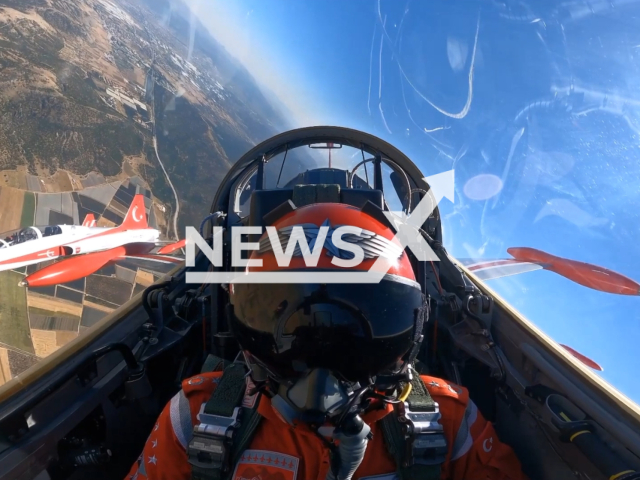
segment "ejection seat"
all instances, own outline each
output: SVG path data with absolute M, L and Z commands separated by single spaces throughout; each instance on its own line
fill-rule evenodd
M 369 201 L 380 209 L 384 209 L 384 198 L 381 190 L 366 188 L 350 188 L 346 171 L 328 168 L 305 171 L 289 182 L 289 188 L 275 189 L 258 189 L 251 194 L 250 205 L 250 214 L 248 220 L 248 226 L 269 226 L 277 217 L 287 212 L 280 210 L 290 208 L 288 201 L 292 202 L 295 207 L 300 207 L 314 203 L 344 203 L 361 209 Z

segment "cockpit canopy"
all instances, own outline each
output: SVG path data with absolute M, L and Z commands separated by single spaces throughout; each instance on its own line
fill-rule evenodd
M 63 227 L 58 225 L 54 225 L 52 226 L 30 226 L 14 230 L 0 234 L 0 248 L 4 248 L 50 236 L 62 234 L 63 232 Z
M 342 203 L 358 208 L 375 208 L 401 215 L 411 214 L 419 204 L 429 216 L 421 227 L 438 243 L 443 240 L 438 206 L 433 204 L 433 195 L 428 195 L 430 185 L 418 167 L 401 151 L 381 139 L 360 131 L 342 127 L 318 126 L 292 130 L 273 137 L 255 147 L 240 158 L 223 179 L 212 204 L 209 216 L 200 227 L 204 232 L 206 222 L 223 223 L 226 229 L 237 226 L 263 227 L 270 224 L 270 218 L 289 202 L 298 207 L 314 203 Z M 251 242 L 256 234 L 249 234 Z
M 238 186 L 235 206 L 241 218 L 250 214 L 251 204 L 250 200 L 254 190 L 290 190 L 297 185 L 328 184 L 340 185 L 341 189 L 375 190 L 374 179 L 374 166 L 375 158 L 358 148 L 334 143 L 317 143 L 286 150 L 266 159 L 264 167 L 264 183 L 261 188 L 256 188 L 256 181 L 258 177 L 258 168 L 253 168 Z M 409 204 L 408 188 L 414 190 L 418 186 L 410 183 L 405 173 L 389 159 L 383 157 L 381 163 L 385 206 L 388 211 L 406 211 Z
M 416 167 L 398 151 L 389 154 L 382 149 L 378 149 L 356 138 L 350 138 L 351 130 L 328 127 L 328 136 L 344 137 L 342 143 L 327 141 L 314 141 L 312 129 L 309 134 L 302 129 L 297 134 L 301 137 L 272 147 L 255 155 L 251 152 L 241 159 L 225 181 L 229 187 L 220 189 L 228 192 L 228 203 L 224 202 L 229 215 L 229 224 L 262 225 L 264 215 L 288 200 L 295 198 L 301 186 L 322 185 L 332 185 L 339 193 L 339 198 L 322 200 L 349 204 L 359 208 L 369 201 L 385 211 L 410 213 L 424 197 L 429 187 L 419 174 L 412 171 Z M 298 195 L 295 203 L 299 206 L 307 203 Z M 439 219 L 436 207 L 433 220 L 439 227 Z M 434 228 L 434 233 L 440 234 L 439 228 Z M 219 210 L 223 205 L 215 205 Z

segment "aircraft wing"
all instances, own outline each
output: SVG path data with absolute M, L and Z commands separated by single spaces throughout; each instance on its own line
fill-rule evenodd
M 158 253 L 163 254 L 170 254 L 176 251 L 184 248 L 186 243 L 186 239 L 184 239 L 177 242 L 162 246 L 158 251 Z
M 506 250 L 514 258 L 508 259 L 479 260 L 469 259 L 457 259 L 458 263 L 464 266 L 482 280 L 487 280 L 519 274 L 542 269 L 553 272 L 583 286 L 604 292 L 622 295 L 640 295 L 640 283 L 617 272 L 592 264 L 553 255 L 537 249 L 526 247 L 514 247 Z
M 480 260 L 476 259 L 456 259 L 457 263 L 461 264 L 476 275 L 480 280 L 488 280 L 510 276 L 543 269 L 542 265 L 529 262 L 524 262 L 513 259 Z
M 515 258 L 507 259 L 480 260 L 476 259 L 454 259 L 455 262 L 465 267 L 481 280 L 485 281 L 543 269 L 553 271 L 575 282 L 600 290 L 615 293 L 619 292 L 611 292 L 612 285 L 605 285 L 602 289 L 595 286 L 585 285 L 585 272 L 591 272 L 592 276 L 605 269 L 585 263 L 553 256 L 541 251 L 533 249 L 514 249 L 507 250 L 515 257 L 526 258 L 532 260 L 538 260 L 538 262 L 519 260 Z M 567 345 L 561 344 L 559 345 L 588 367 L 598 371 L 603 371 L 602 367 L 595 361 Z M 615 275 L 606 275 L 611 278 L 619 278 L 619 282 L 634 282 L 619 274 L 606 270 Z M 558 271 L 558 262 L 565 267 L 564 271 Z M 614 288 L 620 290 L 620 285 L 616 287 L 613 281 Z M 525 257 L 525 253 L 530 254 Z

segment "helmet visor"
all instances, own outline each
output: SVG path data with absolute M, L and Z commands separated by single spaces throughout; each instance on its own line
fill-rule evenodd
M 235 284 L 233 296 L 234 307 L 230 325 L 241 346 L 277 376 L 284 378 L 295 378 L 315 368 L 328 369 L 350 381 L 362 380 L 384 372 L 396 371 L 403 364 L 403 358 L 410 349 L 422 326 L 416 319 L 424 305 L 424 298 L 417 283 L 402 278 L 387 276 L 378 284 Z

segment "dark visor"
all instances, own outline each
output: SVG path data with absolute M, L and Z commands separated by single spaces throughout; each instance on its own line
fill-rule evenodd
M 234 284 L 234 314 L 231 319 L 231 326 L 243 349 L 247 350 L 274 373 L 285 378 L 296 377 L 314 368 L 327 368 L 349 380 L 365 379 L 385 371 L 395 370 L 412 346 L 415 335 L 415 319 L 424 303 L 422 293 L 414 282 L 398 281 L 387 279 L 378 284 L 266 284 L 260 285 Z

